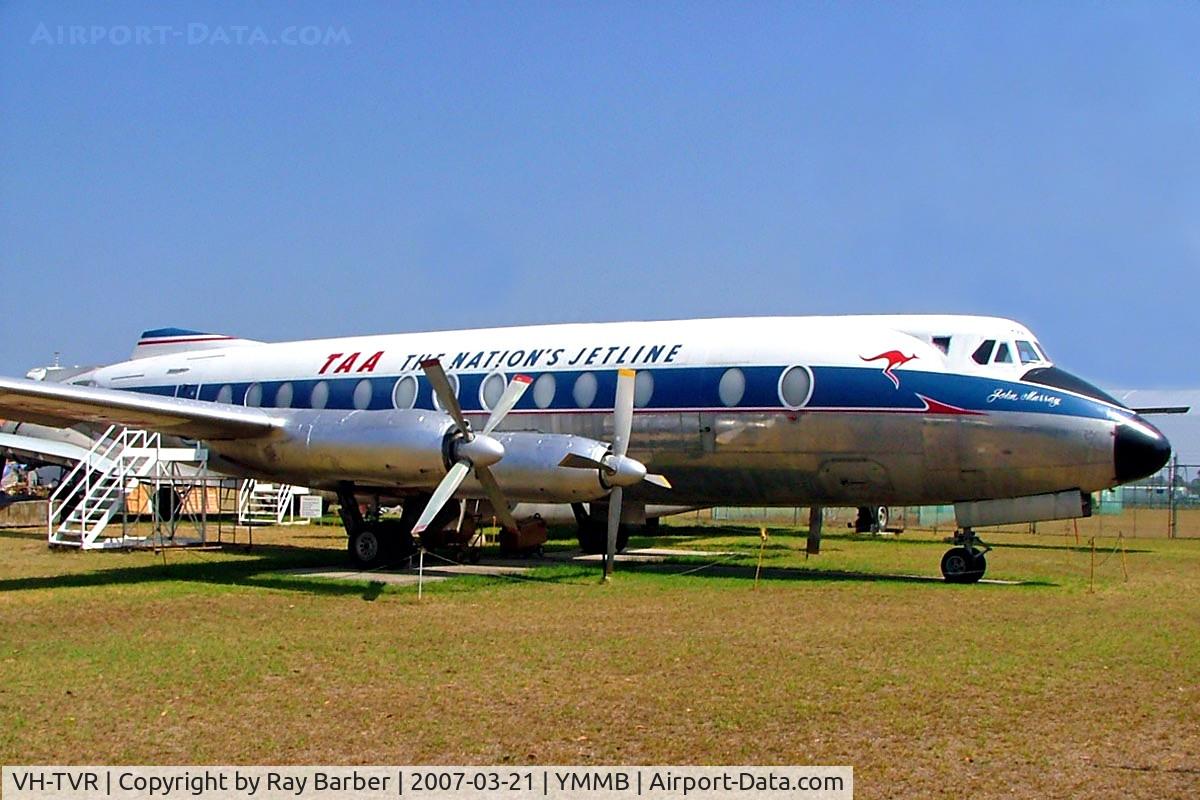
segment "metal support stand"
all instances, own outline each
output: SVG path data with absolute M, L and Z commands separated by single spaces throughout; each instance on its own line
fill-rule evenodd
M 819 506 L 812 506 L 809 510 L 809 529 L 806 544 L 806 555 L 816 555 L 820 553 L 820 548 L 823 520 L 823 508 Z

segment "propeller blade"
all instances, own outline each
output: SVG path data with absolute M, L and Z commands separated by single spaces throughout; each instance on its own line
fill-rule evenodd
M 614 572 L 616 549 L 619 528 L 621 517 L 621 510 L 623 490 L 620 486 L 614 488 L 610 493 L 607 526 L 607 544 L 604 574 L 604 579 L 609 580 Z
M 482 431 L 485 435 L 491 433 L 517 403 L 532 383 L 532 379 L 524 375 L 516 375 L 509 383 L 501 397 L 492 411 Z
M 647 474 L 643 480 L 661 488 L 669 490 L 673 488 L 670 482 L 665 476 L 658 474 Z
M 559 462 L 558 466 L 563 467 L 586 469 L 606 469 L 606 466 L 600 461 L 573 453 L 569 453 Z
M 457 462 L 452 466 L 436 489 L 419 518 L 412 531 L 413 535 L 419 535 L 425 530 L 453 495 L 471 470 L 471 464 L 465 460 Z
M 612 446 L 613 454 L 619 457 L 626 455 L 631 434 L 633 415 L 636 374 L 634 370 L 626 369 L 619 369 L 618 374 L 613 415 L 614 421 L 614 430 Z
M 466 439 L 472 438 L 472 434 L 463 414 L 452 387 L 438 359 L 428 359 L 420 363 L 442 409 L 449 413 Z
M 518 529 L 517 523 L 511 512 L 507 501 L 493 475 L 487 467 L 478 467 L 476 471 L 476 477 L 486 492 L 498 519 L 505 528 L 515 533 Z

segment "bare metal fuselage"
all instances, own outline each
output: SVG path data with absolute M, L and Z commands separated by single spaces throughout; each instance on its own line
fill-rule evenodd
M 648 501 L 681 505 L 936 504 L 986 498 L 1030 495 L 1075 488 L 1093 492 L 1113 484 L 1113 421 L 1016 413 L 976 416 L 821 411 L 741 412 L 685 412 L 636 414 L 632 454 L 656 471 L 669 476 L 674 488 L 669 492 L 648 486 L 636 488 L 634 495 Z M 209 447 L 252 473 L 319 487 L 349 480 L 361 486 L 417 491 L 432 488 L 445 471 L 435 454 L 413 459 L 385 436 L 349 433 L 348 425 L 345 438 L 317 451 L 278 442 L 213 442 Z M 504 429 L 575 435 L 605 442 L 612 436 L 609 413 L 514 414 Z M 538 494 L 512 496 L 526 502 L 565 500 Z M 343 416 L 367 422 L 379 412 L 350 411 Z M 498 478 L 508 486 L 504 461 L 495 467 Z M 440 415 L 425 411 L 426 420 L 440 422 Z M 595 496 L 604 494 L 597 482 Z

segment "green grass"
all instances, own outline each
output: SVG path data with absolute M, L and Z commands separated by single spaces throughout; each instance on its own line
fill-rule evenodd
M 523 578 L 472 578 L 427 585 L 423 602 L 412 588 L 278 574 L 288 566 L 341 565 L 343 537 L 329 527 L 256 532 L 254 551 L 139 553 L 49 552 L 39 534 L 0 532 L 0 763 L 814 763 L 855 765 L 858 796 L 1187 796 L 1200 785 L 1200 541 L 1126 541 L 1127 582 L 1114 538 L 1100 540 L 1093 592 L 1089 575 L 1091 552 L 1064 535 L 996 535 L 988 576 L 1020 581 L 1019 585 L 950 586 L 932 580 L 945 543 L 916 531 L 888 539 L 827 534 L 820 556 L 804 558 L 804 537 L 774 529 L 763 551 L 763 575 L 756 588 L 757 529 L 706 527 L 631 543 L 735 552 L 715 566 L 704 556 L 639 567 L 621 565 L 613 585 L 598 585 L 598 567 L 548 559 Z

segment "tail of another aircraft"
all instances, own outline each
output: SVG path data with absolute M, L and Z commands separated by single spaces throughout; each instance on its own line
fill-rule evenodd
M 131 358 L 136 359 L 185 351 L 214 349 L 238 346 L 264 344 L 259 341 L 240 338 L 222 334 L 207 333 L 179 328 L 163 328 L 143 332 L 133 351 Z

